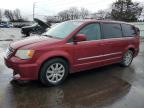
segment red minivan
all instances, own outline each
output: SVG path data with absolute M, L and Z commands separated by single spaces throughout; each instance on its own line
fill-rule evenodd
M 28 80 L 39 80 L 45 85 L 57 85 L 63 82 L 69 73 L 73 73 L 76 72 L 90 69 L 115 63 L 119 63 L 124 66 L 129 66 L 131 63 L 134 57 L 138 55 L 140 42 L 139 29 L 132 25 L 127 23 L 122 22 L 110 21 L 88 20 L 71 20 L 73 21 L 68 21 L 60 23 L 54 26 L 41 36 L 35 36 L 29 37 L 19 41 L 13 43 L 9 45 L 9 47 L 6 52 L 5 60 L 5 64 L 10 68 L 14 70 L 13 74 L 15 79 L 23 81 Z

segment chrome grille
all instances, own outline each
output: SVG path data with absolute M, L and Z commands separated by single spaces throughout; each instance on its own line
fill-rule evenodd
M 10 47 L 8 49 L 7 47 L 6 54 L 6 58 L 8 58 L 14 53 L 14 49 Z

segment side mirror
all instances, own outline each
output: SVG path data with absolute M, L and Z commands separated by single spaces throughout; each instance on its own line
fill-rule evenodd
M 74 40 L 74 42 L 77 42 L 86 41 L 86 35 L 84 34 L 77 34 Z

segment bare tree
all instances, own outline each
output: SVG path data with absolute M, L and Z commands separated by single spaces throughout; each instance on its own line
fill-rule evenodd
M 47 23 L 55 23 L 60 22 L 60 20 L 59 16 L 45 16 L 45 19 Z
M 5 17 L 10 21 L 21 21 L 19 22 L 23 21 L 21 22 L 26 21 L 25 18 L 23 18 L 19 9 L 15 9 L 14 11 L 6 9 L 4 12 Z
M 92 18 L 101 20 L 110 19 L 111 19 L 111 10 L 109 9 L 105 10 L 100 10 L 97 12 L 92 14 Z
M 89 10 L 85 8 L 81 8 L 80 11 L 80 16 L 83 20 L 84 19 L 90 14 Z
M 0 11 L 0 23 L 2 20 L 3 14 L 1 8 Z
M 14 21 L 14 16 L 12 11 L 7 9 L 4 11 L 5 18 L 6 17 L 8 19 L 10 20 L 8 21 Z
M 144 22 L 144 7 L 143 5 L 143 10 L 141 14 L 141 18 L 143 19 Z
M 22 19 L 21 13 L 19 9 L 15 9 L 13 12 L 13 15 L 15 20 L 19 20 Z
M 99 10 L 99 11 L 93 14 L 94 19 L 101 19 L 99 20 L 105 19 L 105 17 L 107 13 L 107 12 L 103 10 Z
M 69 18 L 72 20 L 80 18 L 79 17 L 79 13 L 80 13 L 78 9 L 76 7 L 72 7 L 68 10 L 69 12 Z
M 63 21 L 70 20 L 69 15 L 69 11 L 67 10 L 65 10 L 58 13 L 59 18 L 60 16 L 61 21 Z
M 60 12 L 58 14 L 59 18 L 60 16 L 61 21 L 72 20 L 77 19 L 81 19 L 79 18 L 84 19 L 89 15 L 89 11 L 85 8 L 81 8 L 79 11 L 79 9 L 75 7 L 72 7 L 68 9 Z

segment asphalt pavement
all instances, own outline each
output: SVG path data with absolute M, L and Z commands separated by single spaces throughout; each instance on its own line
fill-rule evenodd
M 125 68 L 120 66 L 116 64 L 95 69 L 82 72 L 69 75 L 65 82 L 61 85 L 56 87 L 45 87 L 38 81 L 32 81 L 24 85 L 20 85 L 11 81 L 12 79 L 12 70 L 7 68 L 4 64 L 3 57 L 5 53 L 4 52 L 9 43 L 16 39 L 16 40 L 21 38 L 21 33 L 20 35 L 19 29 L 7 29 L 2 31 L 7 33 L 10 30 L 12 35 L 8 37 L 8 39 L 14 39 L 5 41 L 6 38 L 2 39 L 3 41 L 0 41 L 0 108 L 144 108 L 144 42 L 141 42 L 140 51 L 139 55 L 135 58 L 130 67 Z M 1 36 L 1 31 L 0 34 Z

